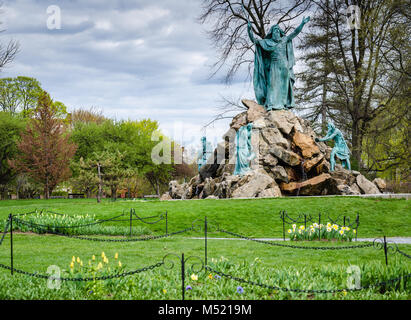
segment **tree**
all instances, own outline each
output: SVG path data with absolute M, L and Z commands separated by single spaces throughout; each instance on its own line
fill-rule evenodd
M 333 78 L 329 76 L 332 70 L 331 61 L 333 57 L 333 48 L 335 48 L 335 34 L 332 33 L 331 19 L 328 15 L 323 13 L 329 11 L 330 3 L 331 0 L 324 0 L 324 10 L 320 7 L 315 11 L 308 26 L 309 30 L 304 36 L 298 48 L 304 52 L 302 59 L 305 65 L 305 71 L 297 74 L 297 77 L 303 85 L 296 88 L 297 110 L 304 112 L 304 117 L 311 121 L 315 126 L 319 123 L 323 136 L 327 130 L 327 119 L 333 116 L 330 95 L 333 95 L 333 88 L 337 85 L 333 83 Z M 341 127 L 339 123 L 336 124 Z
M 402 75 L 395 77 L 395 81 L 390 86 L 386 88 L 387 80 L 386 74 L 387 61 L 384 61 L 394 49 L 388 45 L 390 32 L 399 26 L 405 24 L 401 13 L 407 3 L 402 0 L 317 0 L 316 3 L 324 16 L 328 16 L 330 24 L 329 35 L 333 37 L 329 42 L 329 72 L 328 76 L 331 86 L 327 87 L 328 91 L 332 90 L 331 95 L 327 99 L 328 107 L 332 107 L 333 117 L 339 121 L 343 129 L 351 138 L 352 151 L 355 162 L 362 168 L 363 140 L 372 122 L 380 114 L 391 108 L 396 94 L 395 90 L 390 89 L 397 87 L 402 80 Z M 347 27 L 346 9 L 351 5 L 356 5 L 361 12 L 360 29 Z M 315 83 L 318 87 L 323 85 L 323 80 Z
M 72 112 L 71 115 L 71 122 L 74 127 L 77 123 L 86 123 L 84 124 L 92 123 L 101 124 L 106 121 L 109 120 L 105 117 L 104 117 L 101 111 L 99 111 L 92 107 L 88 110 L 84 109 L 78 109 Z
M 44 198 L 48 200 L 52 191 L 58 183 L 63 181 L 69 177 L 71 173 L 69 167 L 70 160 L 74 156 L 76 149 L 76 145 L 70 141 L 70 136 L 66 131 L 66 127 L 63 120 L 58 117 L 59 111 L 51 99 L 47 92 L 43 92 L 38 101 L 38 104 L 34 112 L 33 117 L 29 121 L 25 131 L 21 135 L 21 140 L 18 144 L 18 148 L 20 152 L 19 156 L 8 163 L 20 173 L 26 173 L 36 181 L 43 184 Z
M 16 115 L 4 112 L 0 112 L 0 195 L 4 198 L 6 198 L 9 187 L 16 175 L 16 173 L 10 165 L 9 166 L 8 160 L 16 156 L 17 152 L 18 152 L 17 143 L 21 133 L 24 131 L 25 123 L 24 119 Z
M 14 113 L 20 113 L 25 117 L 31 117 L 34 109 L 36 108 L 38 101 L 43 92 L 40 82 L 34 78 L 20 76 L 15 78 L 4 78 L 0 79 L 0 108 L 2 111 Z M 68 122 L 66 106 L 62 102 L 56 101 L 52 101 L 53 105 L 56 110 L 56 117 L 63 118 L 65 122 Z
M 211 29 L 207 32 L 219 54 L 218 61 L 213 65 L 214 75 L 224 67 L 228 67 L 225 77 L 225 81 L 229 83 L 234 77 L 242 65 L 246 65 L 250 71 L 254 62 L 253 45 L 247 34 L 247 20 L 249 19 L 253 24 L 253 33 L 261 38 L 265 38 L 267 29 L 266 27 L 274 23 L 281 24 L 285 31 L 289 30 L 294 19 L 304 14 L 310 6 L 312 0 L 291 0 L 286 2 L 275 0 L 205 0 L 203 6 L 203 11 L 198 21 L 203 24 L 211 23 Z

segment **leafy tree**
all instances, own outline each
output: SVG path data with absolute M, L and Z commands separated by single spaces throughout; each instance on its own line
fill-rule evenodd
M 319 8 L 323 17 L 328 17 L 329 36 L 333 39 L 324 37 L 317 49 L 306 54 L 311 55 L 319 54 L 321 66 L 321 56 L 324 52 L 323 47 L 327 41 L 329 45 L 327 56 L 327 78 L 320 72 L 321 81 L 308 81 L 306 86 L 307 92 L 323 86 L 326 80 L 329 84 L 326 92 L 331 94 L 326 99 L 328 107 L 333 109 L 331 116 L 340 122 L 340 127 L 350 136 L 354 160 L 362 167 L 363 141 L 368 129 L 374 120 L 381 114 L 389 110 L 393 105 L 396 91 L 392 89 L 398 86 L 402 80 L 402 75 L 391 78 L 393 82 L 387 87 L 387 59 L 396 51 L 390 44 L 390 33 L 398 27 L 404 27 L 404 18 L 401 13 L 407 4 L 402 0 L 319 0 L 315 2 Z M 357 5 L 361 14 L 361 29 L 348 28 L 346 10 L 349 5 Z M 324 29 L 319 25 L 319 32 L 324 35 Z
M 9 164 L 8 160 L 16 156 L 18 150 L 17 145 L 20 134 L 24 131 L 25 123 L 24 119 L 16 115 L 9 113 L 4 112 L 0 112 L 0 193 L 4 199 L 7 195 L 7 193 L 11 183 L 15 177 L 16 173 Z
M 36 181 L 43 185 L 44 195 L 45 199 L 49 199 L 50 194 L 59 182 L 63 181 L 69 177 L 71 173 L 69 167 L 70 160 L 74 156 L 76 149 L 76 145 L 70 142 L 70 137 L 66 131 L 66 127 L 62 119 L 58 118 L 59 112 L 58 107 L 53 103 L 48 93 L 43 92 L 38 101 L 38 105 L 34 111 L 33 117 L 29 121 L 25 131 L 21 135 L 21 140 L 18 144 L 18 148 L 20 152 L 19 156 L 8 163 L 20 173 L 26 173 Z

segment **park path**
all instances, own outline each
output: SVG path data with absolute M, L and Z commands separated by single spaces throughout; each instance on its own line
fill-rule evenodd
M 398 244 L 411 244 L 411 237 L 390 237 L 392 238 L 387 238 L 387 242 L 394 242 Z M 284 241 L 283 238 L 252 238 L 256 240 L 267 241 Z M 206 239 L 211 240 L 242 240 L 242 241 L 247 239 L 237 238 L 219 238 L 209 237 Z M 357 241 L 360 242 L 372 242 L 377 238 L 358 238 Z M 203 237 L 192 237 L 189 239 L 200 240 L 205 240 L 205 238 Z M 287 238 L 286 241 L 290 241 Z

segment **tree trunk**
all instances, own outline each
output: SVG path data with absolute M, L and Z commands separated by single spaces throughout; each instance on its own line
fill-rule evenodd
M 362 162 L 361 158 L 362 150 L 362 134 L 361 134 L 358 121 L 353 121 L 352 136 L 352 155 L 358 165 L 358 169 L 362 169 Z

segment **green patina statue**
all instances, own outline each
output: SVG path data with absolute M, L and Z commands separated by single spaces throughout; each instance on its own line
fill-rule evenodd
M 206 141 L 208 140 L 206 138 L 205 136 L 201 138 L 202 146 L 202 151 L 199 155 L 197 163 L 198 165 L 198 171 L 200 171 L 201 167 L 205 165 L 211 152 L 212 147 L 210 143 Z
M 234 175 L 243 175 L 250 171 L 250 161 L 253 160 L 256 156 L 252 149 L 251 140 L 252 128 L 253 126 L 251 122 L 250 124 L 246 125 L 242 127 L 237 131 L 236 138 L 236 163 L 234 173 Z
M 326 137 L 320 139 L 316 138 L 315 141 L 318 142 L 322 141 L 323 142 L 331 140 L 334 140 L 335 144 L 333 149 L 331 153 L 330 161 L 331 165 L 331 171 L 335 171 L 335 159 L 336 155 L 342 162 L 342 165 L 349 170 L 351 170 L 350 159 L 350 151 L 344 139 L 342 132 L 338 129 L 337 129 L 333 123 L 328 123 L 328 131 Z
M 310 21 L 310 17 L 306 17 L 302 22 L 292 33 L 287 36 L 283 30 L 278 25 L 274 25 L 266 37 L 260 40 L 256 39 L 253 34 L 251 22 L 248 22 L 248 33 L 251 40 L 255 45 L 255 52 L 254 75 L 253 79 L 256 98 L 258 103 L 263 106 L 269 111 L 274 110 L 290 109 L 295 106 L 293 90 L 295 79 L 293 69 L 295 62 L 292 40 L 301 32 L 305 24 Z

